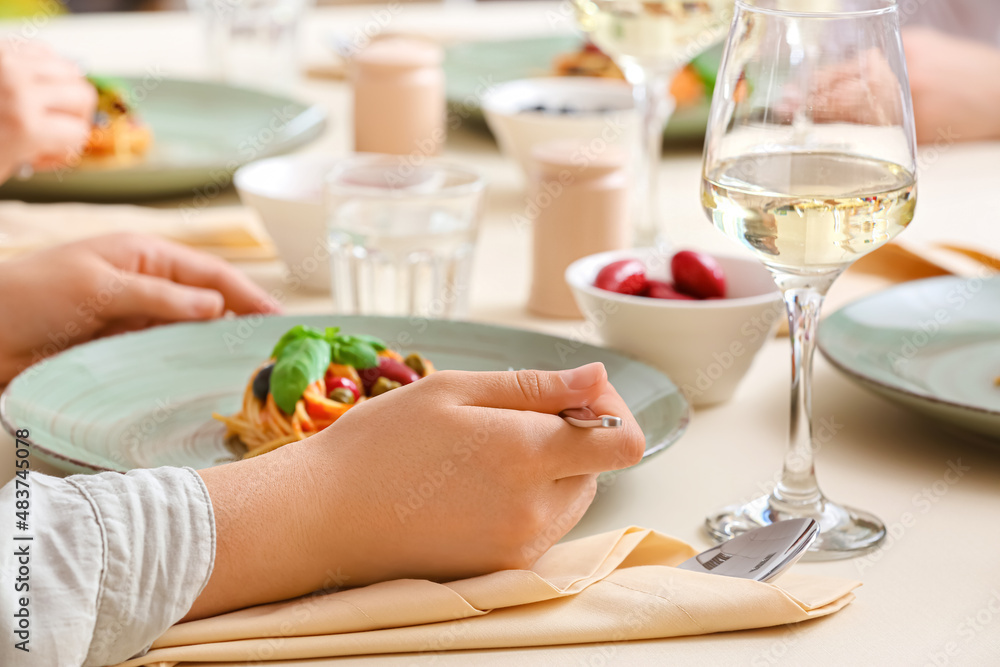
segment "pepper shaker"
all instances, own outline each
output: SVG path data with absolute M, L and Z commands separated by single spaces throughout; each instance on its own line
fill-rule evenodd
M 574 141 L 555 141 L 537 145 L 531 153 L 535 166 L 529 181 L 528 218 L 533 218 L 533 255 L 531 288 L 528 303 L 529 310 L 543 316 L 574 318 L 582 317 L 564 277 L 565 270 L 573 261 L 591 254 L 630 247 L 631 240 L 629 182 L 627 171 L 628 155 L 621 147 L 605 145 L 601 151 L 595 151 L 587 144 Z
M 377 40 L 352 59 L 351 76 L 354 92 L 354 131 L 356 151 L 403 155 L 433 155 L 439 152 L 446 139 L 446 110 L 442 48 L 423 39 L 399 36 Z

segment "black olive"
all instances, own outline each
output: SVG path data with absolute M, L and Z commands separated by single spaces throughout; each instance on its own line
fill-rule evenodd
M 262 368 L 257 374 L 253 381 L 253 392 L 256 397 L 262 401 L 266 400 L 270 385 L 270 378 L 275 364 L 271 363 Z

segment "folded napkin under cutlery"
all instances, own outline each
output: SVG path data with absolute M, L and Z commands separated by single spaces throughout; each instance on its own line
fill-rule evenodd
M 170 666 L 191 662 L 238 663 L 408 652 L 576 644 L 671 637 L 783 625 L 832 614 L 852 602 L 858 582 L 789 572 L 771 584 L 674 568 L 697 552 L 684 542 L 648 529 L 631 527 L 555 545 L 529 570 L 509 570 L 442 584 L 421 580 L 397 580 L 245 609 L 210 618 L 175 625 L 159 638 L 147 655 L 124 662 L 119 667 Z
M 215 254 L 229 260 L 274 259 L 276 255 L 272 242 L 252 210 L 241 206 L 160 209 L 130 205 L 106 205 L 73 203 L 33 204 L 13 202 L 0 202 L 0 260 L 22 253 L 101 234 L 127 231 L 153 234 Z

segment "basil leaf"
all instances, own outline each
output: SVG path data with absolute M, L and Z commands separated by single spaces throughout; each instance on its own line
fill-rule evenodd
M 308 385 L 323 377 L 329 365 L 331 357 L 331 345 L 325 340 L 307 335 L 288 342 L 283 348 L 271 374 L 270 391 L 278 407 L 287 414 L 292 414 L 298 401 Z
M 126 89 L 126 85 L 124 81 L 120 79 L 106 76 L 100 76 L 89 74 L 85 77 L 94 87 L 100 93 L 114 93 Z
M 377 353 L 374 347 L 367 343 L 359 341 L 351 341 L 337 346 L 333 353 L 333 361 L 336 363 L 349 365 L 358 369 L 362 369 L 374 367 L 378 365 L 378 358 Z
M 326 327 L 324 337 L 331 344 L 339 338 L 338 334 L 341 328 L 338 327 Z
M 312 327 L 304 325 L 296 325 L 284 334 L 272 350 L 271 357 L 276 359 L 280 357 L 285 349 L 291 342 L 305 338 L 311 338 L 323 340 L 325 338 L 324 333 Z
M 341 343 L 339 338 L 330 343 L 330 361 L 336 364 L 342 364 L 346 362 L 340 361 L 341 358 L 340 351 L 344 346 Z
M 383 340 L 371 335 L 361 334 L 356 335 L 352 335 L 345 337 L 353 341 L 360 341 L 366 343 L 372 347 L 377 351 L 383 351 L 387 349 L 387 345 Z

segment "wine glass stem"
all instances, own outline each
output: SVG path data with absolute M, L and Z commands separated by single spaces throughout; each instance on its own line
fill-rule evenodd
M 641 158 L 637 166 L 635 202 L 637 209 L 635 216 L 636 224 L 634 237 L 635 245 L 644 246 L 654 244 L 661 230 L 659 226 L 659 199 L 658 182 L 663 140 L 663 129 L 674 108 L 674 100 L 668 93 L 668 87 L 676 70 L 657 70 L 633 64 L 624 68 L 626 78 L 632 85 L 635 104 L 641 119 Z
M 820 510 L 823 499 L 815 474 L 813 437 L 811 416 L 812 382 L 812 363 L 820 312 L 824 296 L 822 292 L 812 287 L 788 288 L 783 293 L 788 313 L 790 338 L 792 345 L 792 373 L 789 447 L 784 460 L 782 475 L 772 494 L 772 506 L 802 509 L 809 506 Z

